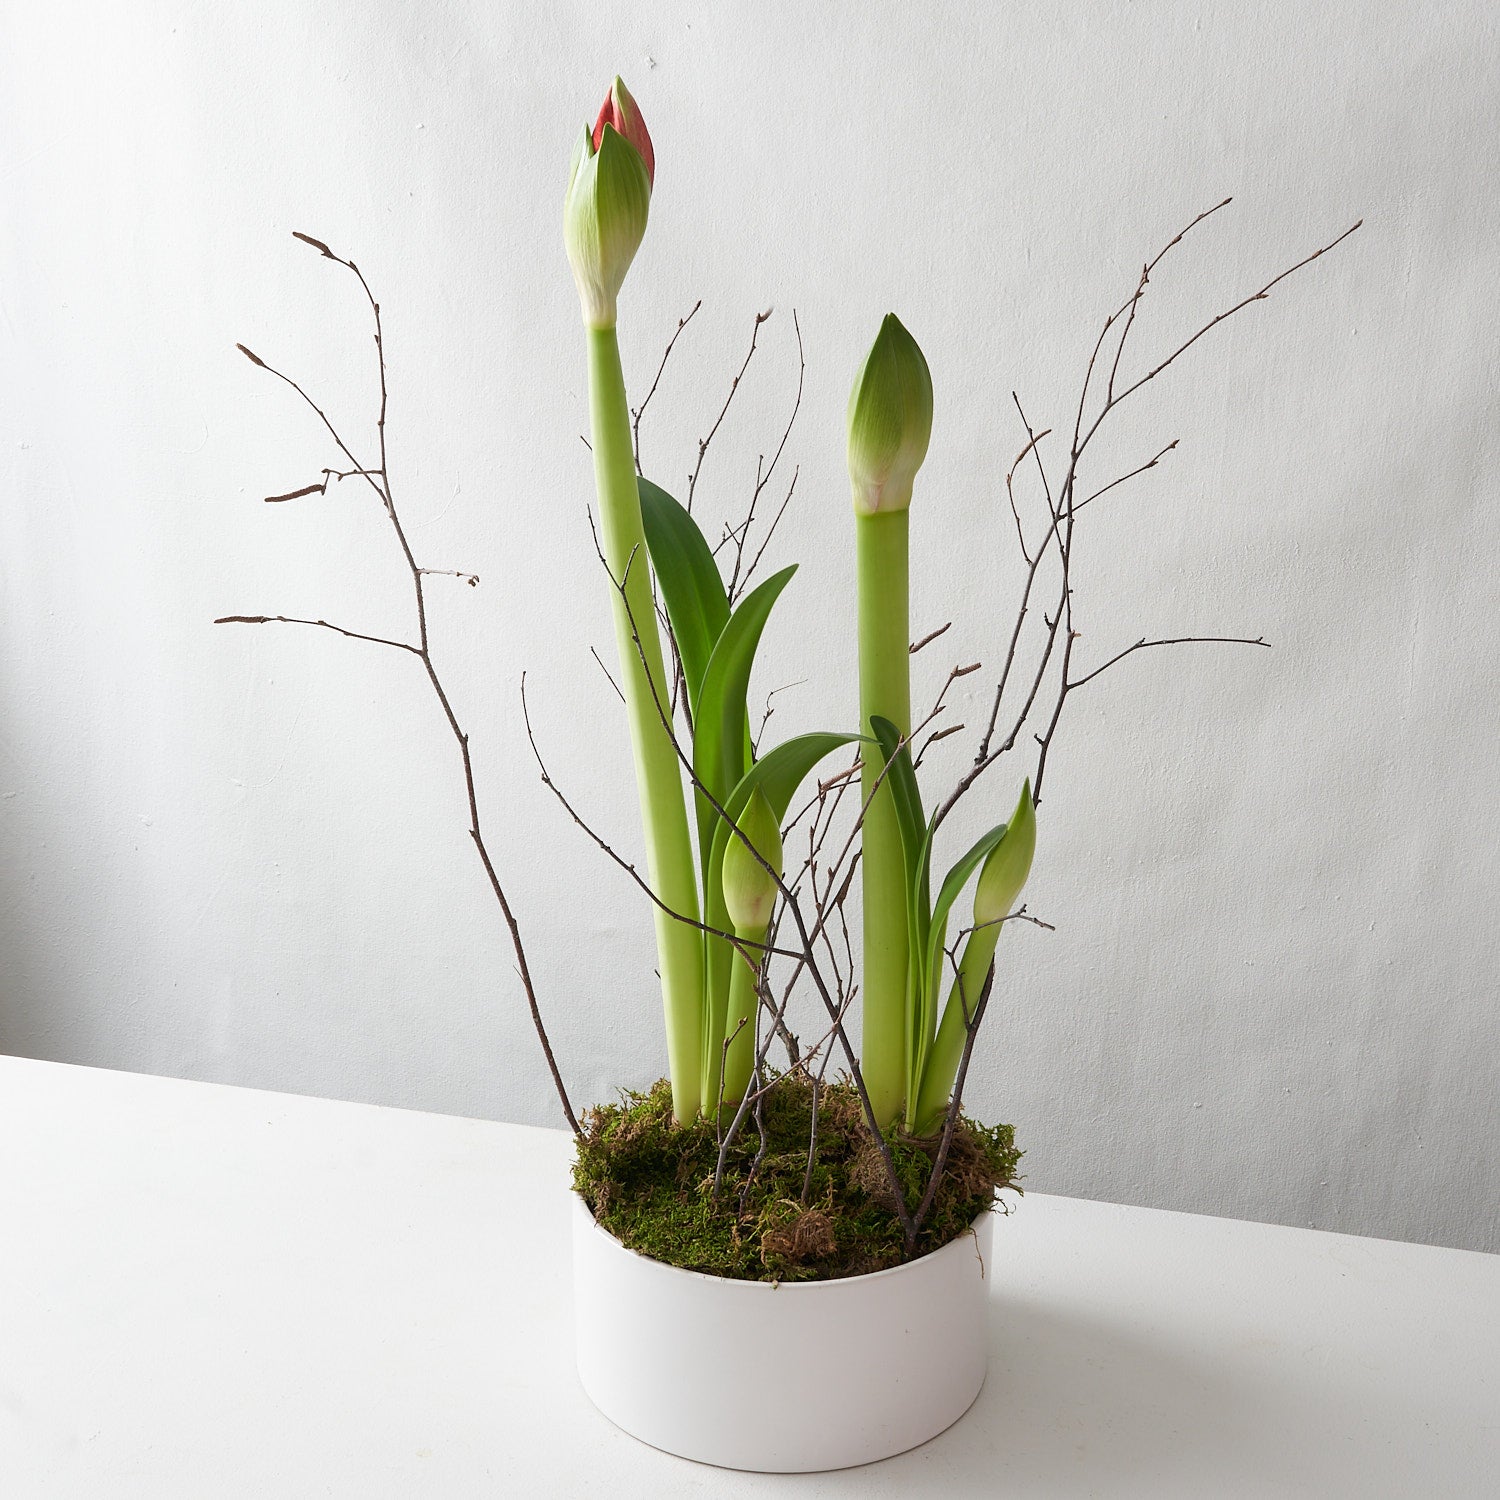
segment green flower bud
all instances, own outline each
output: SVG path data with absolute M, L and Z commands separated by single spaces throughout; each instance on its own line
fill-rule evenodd
M 574 148 L 564 212 L 564 241 L 579 293 L 584 323 L 591 328 L 614 327 L 618 293 L 646 230 L 651 192 L 651 175 L 639 150 L 607 121 L 601 124 L 597 148 L 593 136 L 585 126 Z
M 737 933 L 761 933 L 769 923 L 778 893 L 777 883 L 737 835 L 731 834 L 725 851 L 722 872 L 722 886 L 726 909 Z M 783 853 L 777 820 L 764 794 L 757 788 L 737 820 L 739 828 L 765 861 L 780 876 L 782 872 Z
M 1003 836 L 988 856 L 978 878 L 974 900 L 974 920 L 977 927 L 998 923 L 1011 914 L 1028 877 L 1035 851 L 1036 837 L 1035 814 L 1029 780 L 1024 783 L 1017 806 Z
M 914 479 L 927 453 L 933 417 L 933 394 L 929 368 L 919 346 L 893 313 L 888 314 L 855 382 L 848 405 L 848 458 L 854 509 L 860 515 L 908 508 Z

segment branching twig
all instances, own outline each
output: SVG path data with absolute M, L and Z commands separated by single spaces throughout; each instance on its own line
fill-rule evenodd
M 1066 689 L 1070 692 L 1082 686 L 1136 651 L 1152 647 L 1199 643 L 1236 644 L 1269 647 L 1269 642 L 1260 637 L 1251 639 L 1245 638 L 1214 636 L 1189 636 L 1180 638 L 1152 640 L 1140 639 L 1083 676 L 1073 679 L 1066 684 Z
M 722 422 L 726 416 L 741 382 L 756 351 L 759 329 L 771 317 L 773 308 L 756 315 L 749 350 L 738 372 L 734 377 L 722 408 L 707 436 L 699 440 L 697 458 L 690 475 L 685 507 L 691 515 L 699 475 L 705 455 Z
M 325 628 L 346 637 L 388 646 L 414 654 L 420 657 L 422 653 L 419 648 L 408 643 L 352 631 L 320 619 L 305 619 L 280 616 L 248 616 L 234 615 L 216 618 L 213 623 L 218 624 L 240 623 L 247 624 L 289 623 Z
M 677 327 L 667 344 L 651 386 L 640 407 L 632 413 L 632 441 L 637 475 L 643 473 L 640 458 L 640 427 L 641 421 L 654 395 L 667 363 L 682 332 L 701 308 L 702 302 L 700 297 L 686 316 L 678 320 Z
M 795 473 L 786 498 L 748 568 L 742 568 L 746 545 L 761 494 L 772 478 L 783 454 L 800 410 L 804 388 L 805 360 L 799 321 L 794 307 L 792 316 L 798 351 L 799 365 L 796 393 L 792 409 L 770 464 L 764 468 L 758 463 L 757 480 L 744 521 L 737 531 L 735 562 L 727 593 L 731 608 L 748 587 L 767 544 L 789 501 L 796 481 Z
M 909 645 L 909 655 L 915 655 L 926 646 L 946 633 L 951 627 L 952 622 L 950 620 Z
M 402 649 L 418 657 L 460 752 L 469 816 L 469 833 L 509 932 L 517 967 L 534 1027 L 566 1119 L 576 1136 L 582 1132 L 564 1085 L 543 1020 L 519 925 L 490 855 L 482 832 L 469 738 L 459 722 L 430 652 L 423 579 L 433 571 L 418 566 L 397 512 L 392 492 L 386 447 L 388 389 L 381 310 L 362 272 L 353 261 L 336 255 L 325 243 L 299 231 L 294 237 L 320 251 L 323 256 L 346 268 L 357 278 L 372 312 L 379 379 L 380 401 L 377 423 L 378 467 L 361 463 L 319 406 L 297 382 L 242 345 L 237 346 L 252 363 L 288 384 L 317 415 L 340 451 L 353 467 L 348 471 L 325 470 L 323 483 L 300 492 L 326 491 L 329 478 L 363 477 L 380 499 L 406 562 L 414 590 L 418 641 L 416 645 L 358 634 L 320 620 L 292 620 L 285 617 L 225 616 L 218 623 L 298 623 L 321 626 L 344 635 Z M 457 574 L 476 583 L 474 575 Z
M 1175 439 L 1147 461 L 1078 499 L 1077 489 L 1080 460 L 1108 416 L 1129 396 L 1165 370 L 1217 325 L 1266 296 L 1283 280 L 1327 253 L 1361 226 L 1358 222 L 1328 243 L 1271 278 L 1259 290 L 1214 316 L 1142 376 L 1121 382 L 1122 359 L 1144 294 L 1159 263 L 1192 229 L 1228 205 L 1227 198 L 1197 216 L 1166 243 L 1144 267 L 1131 295 L 1105 320 L 1092 349 L 1077 403 L 1066 465 L 1055 490 L 1038 446 L 1048 430 L 1035 430 L 1013 396 L 1028 440 L 1006 477 L 1007 495 L 1027 572 L 990 713 L 972 764 L 940 805 L 933 820 L 940 824 L 983 773 L 1015 746 L 1057 657 L 1061 657 L 1046 729 L 1034 738 L 1040 750 L 1032 790 L 1039 797 L 1049 749 L 1068 693 L 1102 669 L 1076 680 L 1070 677 L 1071 654 L 1077 634 L 1073 617 L 1072 575 L 1074 524 L 1078 513 L 1102 495 L 1151 468 L 1178 445 Z M 1051 551 L 1057 551 L 1060 580 L 1055 608 L 1045 618 L 1040 655 L 1021 703 L 1003 736 L 999 734 L 1000 716 L 1018 659 L 1022 633 L 1041 568 Z M 1026 456 L 1033 455 L 1047 510 L 1047 531 L 1035 548 L 1029 546 L 1014 495 L 1013 478 Z M 1095 373 L 1111 329 L 1119 327 L 1097 411 L 1086 421 Z M 1190 639 L 1240 642 L 1238 637 L 1181 637 L 1160 644 L 1184 643 Z

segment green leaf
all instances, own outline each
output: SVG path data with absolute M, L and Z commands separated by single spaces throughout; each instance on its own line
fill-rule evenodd
M 773 575 L 743 599 L 720 634 L 706 668 L 694 717 L 693 770 L 698 781 L 721 806 L 749 768 L 748 730 L 746 696 L 755 654 L 772 607 L 796 570 L 795 564 Z M 698 823 L 700 860 L 706 874 L 717 815 L 708 797 L 695 786 Z
M 908 871 L 915 872 L 924 831 L 920 792 L 912 765 L 908 745 L 902 743 L 901 731 L 889 720 L 875 714 L 869 721 L 881 749 L 886 767 L 885 781 L 894 796 Z
M 1001 824 L 985 834 L 962 856 L 945 877 L 932 911 L 931 923 L 925 946 L 925 967 L 923 979 L 923 993 L 934 1024 L 942 974 L 942 962 L 949 913 L 970 877 L 1006 834 L 1009 824 Z M 925 1028 L 928 1017 L 924 1014 L 924 1035 L 921 1055 L 913 1059 L 913 1074 L 919 1082 L 926 1062 L 926 1053 L 931 1044 L 931 1031 Z
M 909 1093 L 921 1078 L 915 1070 L 921 1057 L 925 1057 L 935 1034 L 937 998 L 929 982 L 924 961 L 932 922 L 930 880 L 933 828 L 930 823 L 924 830 L 909 894 L 908 1030 Z
M 791 739 L 771 749 L 749 769 L 724 802 L 725 810 L 736 817 L 754 789 L 760 788 L 778 819 L 784 818 L 797 790 L 815 765 L 834 750 L 857 740 L 859 736 L 853 733 L 811 732 Z M 714 842 L 717 847 L 730 836 L 730 830 L 721 821 Z
M 792 799 L 812 768 L 833 751 L 860 738 L 856 734 L 815 732 L 795 737 L 771 749 L 751 767 L 722 803 L 735 822 L 757 788 L 762 792 L 778 824 L 785 818 Z M 705 1035 L 704 1088 L 714 1092 L 723 1040 L 734 949 L 724 940 L 705 933 L 705 993 L 707 997 Z M 722 890 L 722 870 L 729 839 L 734 836 L 728 823 L 717 818 L 704 880 L 704 924 L 721 931 L 732 929 Z
M 726 591 L 708 545 L 695 521 L 681 504 L 649 479 L 638 479 L 645 540 L 683 666 L 689 705 L 695 724 L 702 683 L 711 654 L 731 614 Z
M 885 783 L 890 787 L 897 814 L 906 866 L 914 950 L 919 952 L 926 939 L 929 907 L 928 867 L 922 853 L 927 837 L 919 787 L 912 764 L 909 745 L 903 744 L 900 732 L 893 722 L 877 715 L 871 717 L 871 726 L 879 743 L 886 764 Z
M 870 722 L 886 761 L 885 782 L 890 786 L 902 842 L 907 893 L 908 967 L 906 994 L 906 1051 L 909 1069 L 914 1068 L 919 1057 L 925 1054 L 935 1023 L 935 1002 L 928 993 L 924 960 L 931 923 L 930 874 L 931 833 L 924 823 L 920 791 L 908 747 L 894 722 L 873 714 Z M 908 1072 L 908 1090 L 919 1075 Z

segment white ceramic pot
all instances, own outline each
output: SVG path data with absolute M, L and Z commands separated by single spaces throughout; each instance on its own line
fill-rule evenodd
M 828 1281 L 771 1283 L 738 1280 L 685 1271 L 631 1252 L 600 1227 L 575 1194 L 573 1245 L 577 1359 L 583 1387 L 602 1413 L 623 1430 L 659 1449 L 716 1466 L 767 1472 L 809 1472 L 855 1466 L 901 1453 L 937 1435 L 964 1414 L 978 1395 L 986 1374 L 989 1338 L 988 1297 L 993 1215 L 986 1211 L 963 1236 L 928 1256 L 883 1272 Z

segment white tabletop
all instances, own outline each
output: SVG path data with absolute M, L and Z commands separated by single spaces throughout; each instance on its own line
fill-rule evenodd
M 708 1469 L 646 1449 L 610 1426 L 583 1397 L 571 1368 L 565 1133 L 11 1059 L 0 1059 L 0 1495 L 12 1500 L 60 1497 L 227 1500 L 543 1497 L 810 1496 L 1081 1497 L 1416 1497 L 1433 1500 L 1500 1496 L 1500 1257 L 1029 1194 L 997 1231 L 990 1374 L 977 1406 L 959 1425 L 921 1450 L 861 1471 L 777 1479 Z

